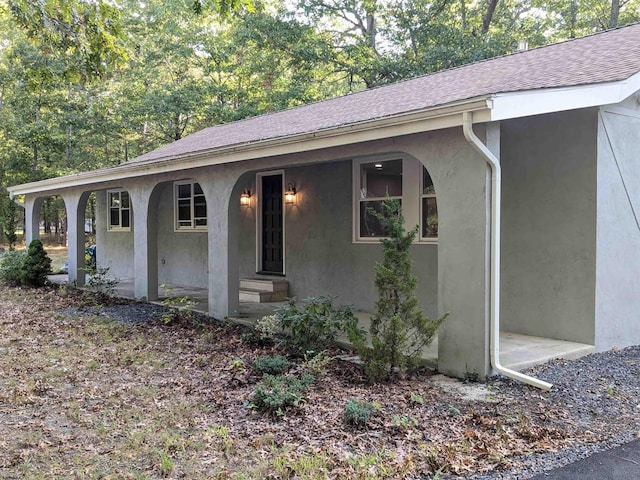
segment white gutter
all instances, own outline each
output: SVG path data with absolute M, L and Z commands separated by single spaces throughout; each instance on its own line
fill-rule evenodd
M 552 388 L 552 384 L 507 368 L 501 365 L 499 355 L 500 314 L 499 310 L 500 302 L 500 238 L 501 194 L 501 169 L 499 161 L 487 147 L 474 133 L 472 128 L 473 112 L 463 112 L 463 130 L 465 138 L 482 156 L 490 167 L 491 171 L 491 239 L 490 272 L 490 359 L 492 368 L 499 373 L 513 379 L 547 391 Z

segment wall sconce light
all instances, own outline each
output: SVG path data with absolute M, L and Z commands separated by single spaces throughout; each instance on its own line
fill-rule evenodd
M 285 203 L 291 205 L 295 205 L 296 203 L 296 190 L 295 186 L 291 183 L 287 183 L 287 188 L 285 192 Z
M 250 205 L 251 199 L 250 201 L 251 195 L 250 191 L 246 188 L 244 188 L 240 196 L 240 204 L 243 206 L 250 206 Z

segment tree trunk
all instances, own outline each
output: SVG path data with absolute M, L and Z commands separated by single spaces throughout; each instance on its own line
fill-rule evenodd
M 486 13 L 483 17 L 482 33 L 487 34 L 491 25 L 492 19 L 499 0 L 489 0 Z
M 608 28 L 613 28 L 617 27 L 619 22 L 620 4 L 620 0 L 612 0 L 610 15 L 610 18 Z
M 460 0 L 461 15 L 462 29 L 463 33 L 466 32 L 467 28 L 466 9 L 465 0 Z
M 71 144 L 72 129 L 71 125 L 67 125 L 66 132 L 67 136 L 66 149 L 65 156 L 67 163 L 70 161 L 71 153 L 70 143 Z
M 376 35 L 377 35 L 375 18 L 373 10 L 366 13 L 366 33 L 368 46 L 375 52 L 376 50 Z

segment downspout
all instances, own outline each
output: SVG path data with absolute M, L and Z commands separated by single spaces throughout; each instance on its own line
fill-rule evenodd
M 491 169 L 491 219 L 490 276 L 490 360 L 492 368 L 502 375 L 547 391 L 552 388 L 552 384 L 507 368 L 501 365 L 499 355 L 500 311 L 500 239 L 501 193 L 501 169 L 499 161 L 487 147 L 475 134 L 472 129 L 473 117 L 472 112 L 463 112 L 463 133 L 468 142 L 480 153 Z

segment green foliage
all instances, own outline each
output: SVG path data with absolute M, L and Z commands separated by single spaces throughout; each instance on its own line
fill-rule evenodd
M 96 267 L 94 272 L 90 269 L 87 270 L 90 275 L 86 287 L 91 293 L 90 297 L 93 302 L 99 304 L 108 303 L 112 298 L 116 296 L 118 283 L 120 283 L 119 279 L 110 275 L 110 269 L 107 267 Z
M 274 341 L 276 338 L 278 333 L 282 330 L 282 326 L 278 315 L 273 314 L 264 316 L 257 320 L 254 328 L 255 332 L 260 339 L 264 341 Z
M 278 355 L 274 356 L 260 356 L 255 359 L 252 364 L 252 368 L 257 372 L 261 374 L 279 375 L 285 372 L 289 364 L 288 360 L 283 356 Z
M 33 42 L 46 55 L 56 56 L 66 64 L 66 75 L 72 78 L 76 77 L 86 80 L 103 76 L 109 67 L 120 66 L 127 58 L 127 53 L 123 46 L 124 36 L 119 9 L 104 0 L 98 0 L 89 2 L 81 0 L 43 0 L 36 2 L 25 0 L 8 0 L 14 18 Z
M 303 370 L 309 373 L 315 377 L 320 377 L 327 374 L 327 367 L 335 359 L 323 351 L 319 352 L 309 351 L 304 354 L 304 361 L 301 366 Z
M 9 250 L 13 250 L 18 238 L 16 231 L 18 218 L 17 217 L 17 209 L 16 204 L 11 200 L 9 200 L 4 203 L 1 214 L 0 222 L 3 228 L 3 232 L 9 246 Z
M 25 256 L 25 252 L 13 250 L 5 253 L 0 256 L 0 282 L 6 285 L 13 286 L 17 286 L 21 284 L 21 274 Z
M 29 245 L 21 270 L 20 278 L 23 285 L 37 287 L 42 286 L 47 282 L 47 277 L 51 272 L 51 261 L 43 247 L 42 242 L 38 239 L 33 239 Z
M 365 361 L 365 371 L 370 381 L 375 382 L 390 380 L 395 373 L 401 373 L 414 366 L 419 359 L 422 349 L 430 344 L 439 327 L 446 318 L 446 314 L 436 320 L 431 320 L 423 314 L 416 295 L 417 280 L 412 273 L 412 261 L 410 255 L 410 249 L 416 236 L 418 227 L 406 233 L 399 200 L 387 199 L 382 204 L 382 213 L 371 210 L 388 233 L 388 237 L 381 240 L 383 246 L 384 256 L 383 262 L 376 265 L 375 283 L 379 296 L 376 303 L 377 311 L 371 320 L 370 333 L 372 348 L 370 350 L 360 347 L 361 355 Z
M 176 323 L 184 321 L 194 323 L 196 318 L 195 312 L 193 310 L 197 302 L 188 296 L 184 296 L 180 297 L 172 295 L 174 288 L 164 284 L 160 286 L 164 291 L 165 298 L 162 300 L 162 304 L 167 307 L 167 311 L 163 313 L 161 318 L 165 324 Z
M 296 304 L 296 299 L 290 299 L 288 303 L 276 311 L 284 332 L 288 335 L 288 345 L 300 353 L 312 350 L 319 350 L 324 346 L 335 340 L 338 334 L 345 333 L 352 342 L 362 341 L 364 334 L 358 326 L 358 321 L 349 306 L 334 307 L 331 298 L 321 296 L 307 298 L 302 306 Z
M 376 407 L 374 403 L 358 400 L 349 400 L 346 405 L 343 412 L 343 421 L 346 425 L 356 427 L 363 427 L 367 425 L 372 414 L 376 411 Z
M 255 388 L 254 393 L 250 400 L 250 406 L 262 412 L 280 416 L 284 414 L 285 410 L 301 405 L 304 401 L 304 395 L 312 383 L 314 378 L 310 375 L 303 375 L 302 377 L 290 376 L 275 376 L 267 374 L 263 377 L 262 383 Z

